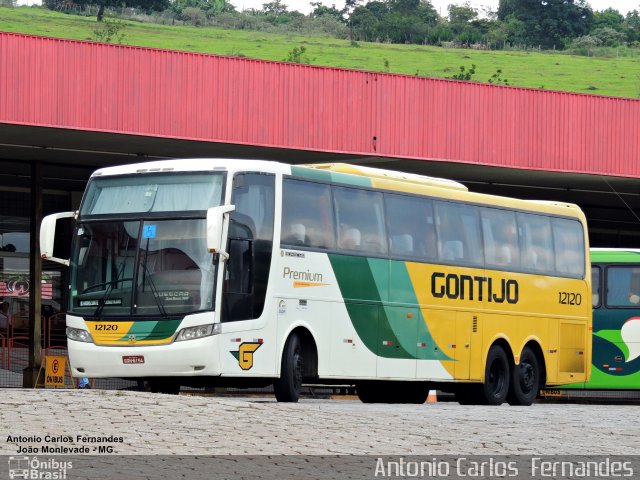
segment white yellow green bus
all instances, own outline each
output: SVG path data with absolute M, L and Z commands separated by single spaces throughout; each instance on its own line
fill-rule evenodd
M 76 219 L 70 263 L 70 298 L 67 315 L 68 351 L 74 377 L 119 377 L 149 381 L 154 391 L 177 392 L 181 385 L 273 386 L 278 401 L 298 401 L 303 383 L 354 385 L 362 402 L 424 402 L 431 388 L 454 392 L 461 403 L 530 404 L 541 387 L 584 382 L 589 378 L 591 362 L 591 286 L 585 216 L 575 205 L 521 200 L 473 193 L 454 181 L 342 164 L 294 166 L 264 161 L 201 159 L 164 161 L 100 169 L 91 176 L 78 212 L 51 215 L 42 222 L 41 255 L 51 259 L 56 220 L 68 216 Z

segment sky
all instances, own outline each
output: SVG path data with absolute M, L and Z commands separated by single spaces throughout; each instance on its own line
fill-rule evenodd
M 587 0 L 594 10 L 604 10 L 611 7 L 616 9 L 625 16 L 628 11 L 636 9 L 640 11 L 640 0 Z M 311 12 L 310 0 L 282 0 L 289 10 L 297 10 L 306 14 Z M 272 0 L 229 0 L 238 10 L 253 8 L 256 9 L 261 9 L 263 4 Z M 462 4 L 466 2 L 459 0 L 431 0 L 431 2 L 438 12 L 443 16 L 447 16 L 447 6 L 450 4 Z M 469 0 L 470 4 L 482 13 L 483 7 L 488 7 L 493 10 L 497 10 L 499 0 Z M 344 0 L 318 0 L 329 7 L 334 3 L 338 9 L 344 7 Z M 41 4 L 41 0 L 18 0 L 18 5 L 26 5 Z M 368 0 L 360 0 L 363 5 Z

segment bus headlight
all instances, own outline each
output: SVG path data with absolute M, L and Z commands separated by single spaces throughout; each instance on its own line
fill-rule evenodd
M 94 343 L 91 335 L 88 330 L 79 329 L 71 327 L 67 327 L 66 332 L 67 338 L 71 340 L 88 343 Z
M 208 324 L 194 327 L 190 327 L 182 329 L 178 334 L 175 341 L 179 341 L 196 339 L 211 335 L 212 335 L 213 331 L 213 324 Z

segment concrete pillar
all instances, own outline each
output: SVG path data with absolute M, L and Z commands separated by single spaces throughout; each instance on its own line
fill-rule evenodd
M 43 207 L 42 174 L 43 166 L 41 161 L 36 161 L 31 164 L 31 201 L 30 224 L 30 283 L 29 305 L 30 317 L 29 366 L 24 370 L 23 379 L 23 387 L 28 388 L 35 387 L 38 373 L 41 363 L 42 330 L 41 309 L 41 298 L 42 288 L 41 284 L 42 274 L 42 262 L 39 247 L 40 226 L 42 218 Z

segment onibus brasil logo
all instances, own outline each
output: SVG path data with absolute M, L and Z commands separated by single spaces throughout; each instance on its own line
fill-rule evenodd
M 63 480 L 67 478 L 67 471 L 71 469 L 73 461 L 60 461 L 54 458 L 50 458 L 45 460 L 40 460 L 36 457 L 31 458 L 26 456 L 10 456 L 8 460 L 9 468 L 9 477 L 11 480 L 16 479 L 40 479 Z

